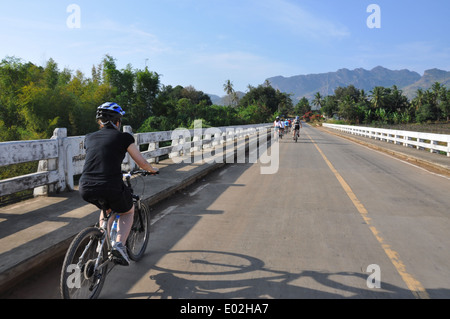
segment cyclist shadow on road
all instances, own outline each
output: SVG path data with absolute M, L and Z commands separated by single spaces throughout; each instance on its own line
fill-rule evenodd
M 329 299 L 352 298 L 362 299 L 391 298 L 395 299 L 414 298 L 410 291 L 382 281 L 380 289 L 371 289 L 367 287 L 368 273 L 345 272 L 332 272 L 312 270 L 305 270 L 299 273 L 293 273 L 286 271 L 267 268 L 262 260 L 241 254 L 211 251 L 172 251 L 166 255 L 176 254 L 172 257 L 179 261 L 185 259 L 185 263 L 181 262 L 179 269 L 170 269 L 159 266 L 153 265 L 149 279 L 149 284 L 158 289 L 150 289 L 155 292 L 130 293 L 123 297 L 130 298 L 185 299 L 229 299 L 233 298 L 256 299 L 266 298 L 275 299 Z M 219 260 L 231 260 L 231 263 L 223 262 Z M 170 256 L 167 264 L 174 265 L 170 260 Z M 188 270 L 182 270 L 186 265 Z

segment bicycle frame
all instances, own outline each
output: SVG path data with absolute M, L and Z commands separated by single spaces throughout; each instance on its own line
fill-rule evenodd
M 100 270 L 107 265 L 111 263 L 115 266 L 115 264 L 112 259 L 112 255 L 108 256 L 107 260 L 102 264 L 100 265 L 101 260 L 103 260 L 103 249 L 106 242 L 108 252 L 111 252 L 112 246 L 110 234 L 110 230 L 108 229 L 109 219 L 117 213 L 111 211 L 111 213 L 107 214 L 106 210 L 101 211 L 103 215 L 102 224 L 99 228 L 104 234 L 101 240 L 101 243 L 99 249 L 99 254 L 97 258 L 94 271 Z M 137 204 L 137 210 L 140 211 L 141 205 L 140 197 L 134 193 L 133 189 L 131 185 L 131 179 L 132 173 L 128 172 L 123 174 L 124 179 L 125 177 L 127 188 L 128 186 L 132 194 L 133 202 L 134 205 Z M 140 213 L 138 215 L 141 226 L 143 221 Z M 80 259 L 83 257 L 83 253 Z
M 104 208 L 102 212 L 103 217 L 99 226 L 99 229 L 102 231 L 103 235 L 100 241 L 100 246 L 97 248 L 99 251 L 98 255 L 95 261 L 94 273 L 98 273 L 106 266 L 112 264 L 112 268 L 110 270 L 116 265 L 111 254 L 112 247 L 110 233 L 108 226 L 110 218 L 116 214 L 116 213 L 112 211 L 108 214 Z M 130 189 L 132 194 L 134 204 L 137 204 L 138 211 L 142 208 L 140 206 L 141 204 L 140 197 L 134 194 L 131 185 L 131 173 L 122 174 L 126 180 L 127 185 Z M 90 242 L 86 246 L 82 254 L 80 255 L 78 264 L 77 265 L 81 268 L 84 258 L 86 254 L 89 250 L 94 241 L 90 239 Z M 106 243 L 109 255 L 105 261 L 101 263 L 104 258 L 104 247 Z M 142 226 L 142 218 L 141 214 L 138 215 Z
M 102 220 L 102 225 L 99 225 L 99 229 L 104 233 L 100 241 L 101 245 L 97 248 L 99 252 L 95 261 L 95 265 L 93 270 L 94 274 L 98 274 L 105 266 L 112 264 L 112 268 L 110 270 L 116 265 L 112 259 L 112 255 L 106 257 L 109 257 L 102 263 L 104 251 L 105 242 L 108 248 L 107 251 L 110 252 L 112 248 L 110 235 L 107 228 L 108 222 L 111 217 L 116 213 L 112 212 L 107 215 L 105 210 L 103 210 L 103 214 L 104 218 Z M 83 252 L 80 256 L 77 266 L 81 269 L 85 255 L 89 250 L 94 242 L 93 238 L 86 246 Z
M 117 213 L 106 209 L 107 205 L 100 198 L 100 205 L 102 208 L 100 221 L 93 227 L 88 227 L 83 230 L 75 237 L 66 253 L 62 268 L 60 285 L 61 293 L 64 298 L 70 298 L 79 296 L 91 298 L 97 298 L 100 293 L 108 273 L 118 264 L 122 264 L 120 260 L 113 255 L 113 244 L 111 241 L 111 218 L 115 219 Z M 131 176 L 139 174 L 144 176 L 156 174 L 149 174 L 145 171 L 133 171 L 123 175 L 127 186 L 131 191 L 134 205 L 136 209 L 131 232 L 133 235 L 131 242 L 124 243 L 127 247 L 130 259 L 134 261 L 138 261 L 142 258 L 148 243 L 150 227 L 150 216 L 148 206 L 142 202 L 140 196 L 135 194 L 131 185 Z M 75 270 L 69 266 L 76 266 Z

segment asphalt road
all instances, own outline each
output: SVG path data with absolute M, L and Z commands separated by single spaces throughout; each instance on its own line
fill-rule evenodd
M 154 207 L 158 215 L 153 221 L 151 240 L 147 253 L 143 260 L 128 267 L 117 267 L 109 274 L 100 298 L 206 299 L 213 298 L 264 298 L 287 299 L 326 298 L 384 298 L 403 299 L 426 298 L 450 298 L 450 196 L 450 180 L 349 141 L 306 126 L 298 143 L 284 137 L 279 143 L 280 165 L 277 174 L 261 175 L 260 163 L 230 164 L 206 177 L 189 188 Z M 17 288 L 10 297 L 17 298 L 59 298 L 58 284 L 60 264 L 53 264 L 48 270 Z

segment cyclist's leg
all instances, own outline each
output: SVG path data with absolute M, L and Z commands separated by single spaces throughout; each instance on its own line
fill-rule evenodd
M 130 233 L 133 224 L 134 216 L 134 204 L 133 207 L 129 212 L 120 215 L 117 226 L 117 235 L 112 247 L 112 254 L 117 258 L 116 262 L 124 266 L 128 266 L 130 263 L 130 258 L 127 252 L 126 241 Z
M 125 244 L 128 237 L 130 233 L 132 227 L 134 215 L 134 204 L 132 208 L 129 212 L 120 215 L 117 231 L 117 234 L 116 241 Z
M 117 235 L 112 248 L 112 254 L 118 258 L 117 262 L 122 265 L 129 265 L 129 258 L 126 251 L 125 244 L 133 223 L 134 205 L 131 190 L 122 183 L 121 185 L 113 185 L 108 188 L 101 189 L 99 193 L 103 193 L 103 197 L 107 203 L 112 212 L 120 216 L 117 227 Z M 109 219 L 108 232 L 111 227 L 114 217 Z
M 99 224 L 101 228 L 103 224 L 103 223 L 106 219 L 109 214 L 111 214 L 112 210 L 110 209 L 109 208 L 106 212 L 106 216 L 103 214 L 103 210 L 100 211 L 99 220 Z M 109 233 L 111 229 L 114 219 L 115 218 L 110 218 L 107 220 L 108 224 L 106 226 L 106 231 Z
M 116 242 L 120 242 L 123 244 L 125 244 L 133 223 L 134 205 L 132 194 L 129 188 L 123 185 L 121 192 L 115 194 L 114 198 L 109 198 L 110 206 L 115 213 L 119 214 L 120 217 L 117 229 L 117 233 Z

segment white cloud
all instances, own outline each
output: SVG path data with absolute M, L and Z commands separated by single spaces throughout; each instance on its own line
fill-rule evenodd
M 350 33 L 347 27 L 321 17 L 304 9 L 300 6 L 292 3 L 286 0 L 258 0 L 256 4 L 265 10 L 261 13 L 266 19 L 273 21 L 279 25 L 284 27 L 289 31 L 296 34 L 303 35 L 304 37 L 316 40 L 334 38 L 345 38 L 350 36 Z
M 163 53 L 171 50 L 170 48 L 159 40 L 157 36 L 140 28 L 138 25 L 122 25 L 116 22 L 109 20 L 104 20 L 96 24 L 86 25 L 86 32 L 95 34 L 95 37 L 90 37 L 101 50 L 107 50 L 119 51 L 122 55 L 134 54 L 144 52 L 150 54 Z

